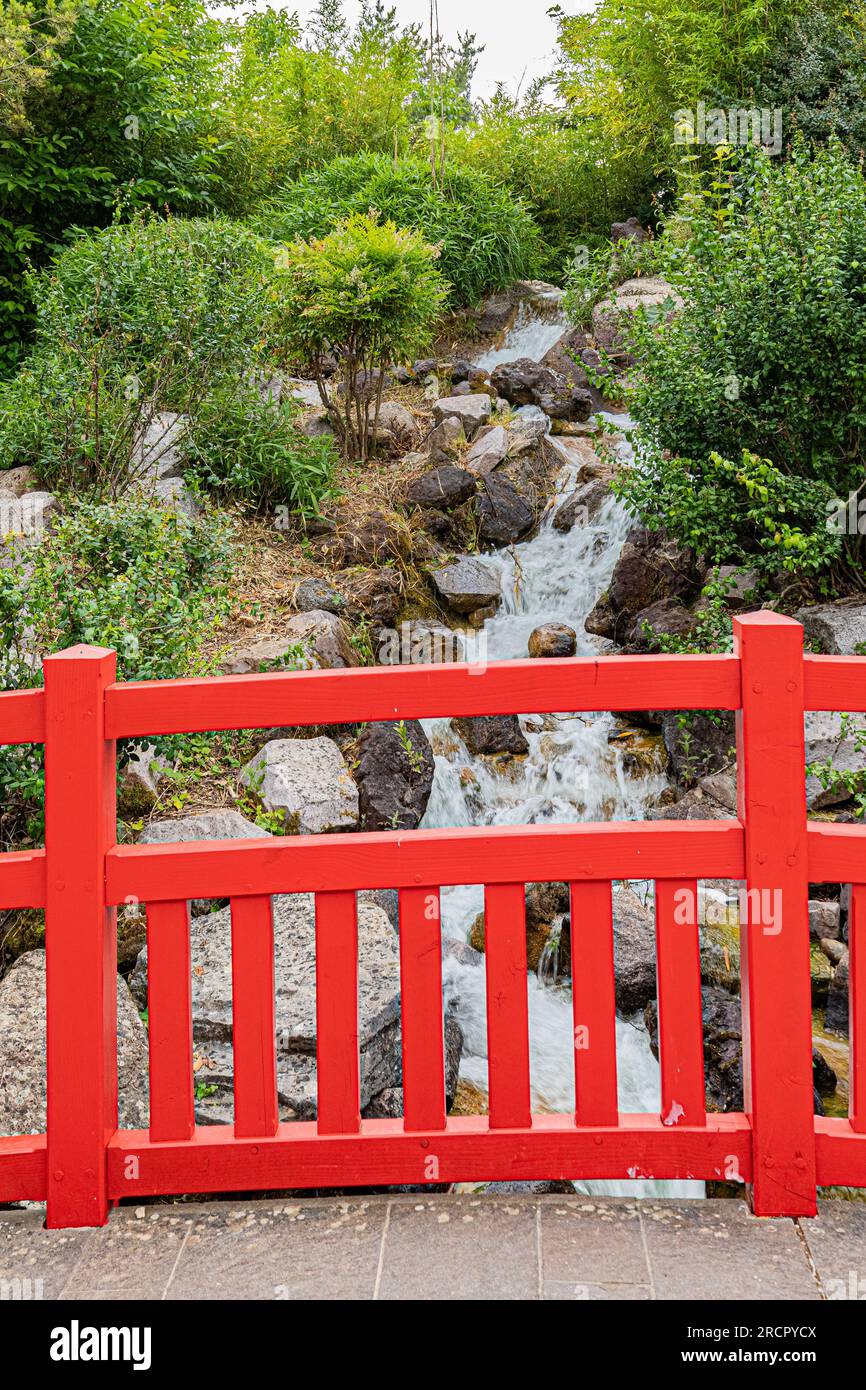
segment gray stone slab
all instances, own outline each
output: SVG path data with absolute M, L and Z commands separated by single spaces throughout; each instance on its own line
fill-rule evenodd
M 539 1198 L 542 1272 L 545 1291 L 548 1283 L 576 1286 L 603 1285 L 649 1285 L 650 1279 L 637 1203 L 619 1200 L 606 1201 L 583 1198 Z
M 802 1218 L 800 1225 L 816 1268 L 826 1297 L 832 1300 L 866 1300 L 866 1203 L 860 1200 L 837 1200 L 819 1201 L 818 1217 L 811 1219 Z
M 167 1300 L 208 1299 L 244 1300 L 373 1299 L 388 1205 L 387 1199 L 318 1200 L 314 1199 L 213 1203 L 190 1209 L 193 1221 L 166 1296 Z
M 185 1240 L 193 1225 L 193 1217 L 185 1212 L 183 1203 L 119 1208 L 111 1212 L 108 1225 L 94 1233 L 94 1237 L 85 1247 L 63 1290 L 63 1298 L 109 1301 L 126 1299 L 155 1300 L 161 1299 L 169 1283 Z
M 795 1224 L 789 1219 L 753 1218 L 744 1201 L 715 1199 L 689 1202 L 640 1202 L 640 1212 L 656 1299 L 725 1300 L 809 1300 L 821 1298 Z
M 469 1299 L 484 1300 L 536 1299 L 539 1293 L 537 1200 L 445 1195 L 392 1203 L 378 1296 L 384 1300 L 420 1299 L 425 1300 Z
M 23 1298 L 53 1300 L 61 1296 L 65 1286 L 94 1232 L 89 1229 L 79 1229 L 68 1231 L 48 1231 L 43 1228 L 44 1209 L 0 1211 L 0 1286 L 4 1291 L 4 1299 Z

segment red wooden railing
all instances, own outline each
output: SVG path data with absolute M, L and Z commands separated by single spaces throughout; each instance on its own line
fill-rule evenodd
M 49 1227 L 101 1224 L 118 1200 L 173 1193 L 527 1178 L 740 1178 L 749 1184 L 754 1210 L 761 1215 L 813 1215 L 817 1184 L 866 1186 L 866 831 L 852 825 L 806 824 L 803 710 L 866 710 L 866 658 L 803 657 L 801 626 L 770 612 L 736 618 L 734 655 L 513 661 L 478 669 L 461 665 L 273 674 L 164 682 L 116 683 L 114 653 L 80 646 L 45 659 L 44 689 L 0 695 L 0 743 L 45 743 L 46 849 L 0 856 L 0 907 L 45 909 L 47 964 L 47 1134 L 0 1139 L 0 1201 L 47 1200 Z M 435 716 L 646 708 L 737 710 L 739 818 L 726 821 L 517 826 L 127 847 L 115 843 L 115 740 L 184 731 L 291 726 Z M 743 921 L 742 935 L 745 1113 L 705 1113 L 698 928 L 677 919 L 677 904 L 699 878 L 742 880 L 748 889 L 781 893 L 782 922 Z M 523 884 L 541 880 L 570 882 L 575 1040 L 576 1113 L 531 1114 Z M 489 1116 L 446 1117 L 444 1103 L 439 888 L 485 883 Z M 617 1112 L 611 881 L 655 879 L 662 1105 L 659 1116 Z M 356 889 L 399 889 L 404 1118 L 360 1119 Z M 279 1124 L 276 1093 L 273 935 L 269 895 L 300 891 L 316 893 L 318 1119 Z M 194 1118 L 188 902 L 231 898 L 235 1124 L 196 1128 Z M 850 921 L 851 1075 L 848 1119 L 813 1117 L 808 901 L 809 883 L 853 883 Z M 147 903 L 149 951 L 150 1131 L 117 1129 L 115 908 L 129 898 Z

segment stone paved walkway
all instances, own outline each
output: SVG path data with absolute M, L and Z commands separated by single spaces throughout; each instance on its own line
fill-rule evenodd
M 817 1220 L 756 1220 L 738 1200 L 636 1202 L 625 1199 L 480 1195 L 233 1201 L 118 1208 L 104 1229 L 66 1232 L 44 1231 L 40 1210 L 0 1211 L 0 1298 L 19 1280 L 30 1280 L 31 1293 L 46 1299 L 576 1299 L 815 1300 L 866 1293 L 866 1204 L 836 1200 L 822 1203 Z

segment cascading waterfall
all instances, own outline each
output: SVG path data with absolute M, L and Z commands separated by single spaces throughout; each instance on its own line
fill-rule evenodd
M 662 773 L 630 776 L 609 736 L 616 722 L 611 714 L 520 715 L 530 753 L 504 767 L 472 756 L 446 719 L 426 723 L 436 757 L 434 786 L 423 823 L 425 827 L 642 819 L 648 804 L 666 785 Z M 552 527 L 553 515 L 562 496 L 574 489 L 579 466 L 565 467 L 539 530 L 531 540 L 480 558 L 499 576 L 502 592 L 500 611 L 485 623 L 488 660 L 526 657 L 529 634 L 542 623 L 561 620 L 577 630 L 579 655 L 597 651 L 583 621 L 608 583 L 631 522 L 620 504 L 611 496 L 592 523 L 563 534 Z M 550 954 L 536 973 L 527 977 L 533 1109 L 568 1112 L 574 1106 L 573 1025 L 570 987 L 550 984 Z M 445 996 L 456 1005 L 465 1040 L 461 1077 L 484 1091 L 487 1087 L 485 972 L 448 955 L 443 964 Z M 616 1019 L 620 1110 L 634 1112 L 659 1110 L 659 1072 L 641 1019 Z M 524 302 L 502 346 L 478 359 L 485 368 L 526 355 L 538 361 L 566 330 L 557 297 L 550 295 Z M 463 886 L 442 890 L 444 933 L 464 943 L 483 902 L 482 886 Z M 597 1181 L 577 1184 L 580 1191 L 598 1195 L 703 1195 L 703 1183 Z M 611 423 L 627 428 L 627 416 L 606 416 Z

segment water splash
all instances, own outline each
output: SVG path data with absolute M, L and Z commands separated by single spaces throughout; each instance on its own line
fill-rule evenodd
M 651 770 L 638 778 L 628 773 L 617 745 L 608 740 L 616 722 L 608 712 L 571 712 L 555 715 L 522 714 L 519 721 L 530 748 L 526 757 L 505 762 L 473 757 L 447 720 L 426 721 L 436 760 L 435 780 L 423 825 L 430 827 L 639 819 L 666 784 L 662 774 Z M 534 538 L 481 559 L 499 577 L 503 596 L 498 613 L 485 624 L 490 660 L 526 657 L 529 634 L 542 623 L 564 621 L 576 630 L 579 655 L 598 650 L 583 621 L 608 584 L 631 522 L 622 505 L 611 496 L 591 523 L 563 534 L 552 526 L 557 504 L 575 486 L 580 464 L 564 466 L 552 501 Z M 573 1020 L 570 988 L 551 984 L 553 944 L 537 970 L 527 978 L 532 1104 L 536 1111 L 568 1112 L 574 1108 Z M 442 971 L 446 998 L 455 1003 L 464 1034 L 463 1080 L 487 1091 L 485 971 L 446 955 Z M 616 1018 L 620 1110 L 628 1112 L 655 1112 L 660 1104 L 659 1070 L 641 1020 Z M 502 346 L 479 360 L 486 367 L 521 356 L 541 357 L 561 336 L 566 324 L 557 300 L 538 307 L 538 300 L 524 306 Z M 442 890 L 444 934 L 465 943 L 483 904 L 483 887 L 470 885 Z M 578 1190 L 599 1195 L 703 1195 L 703 1184 L 642 1181 L 577 1183 Z M 605 415 L 615 428 L 630 428 L 628 416 Z

